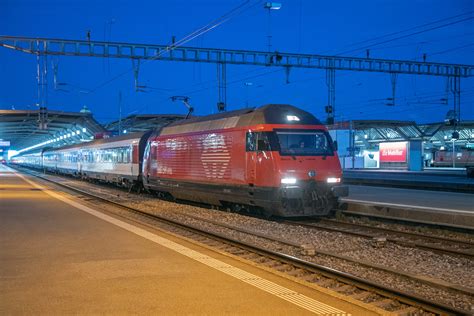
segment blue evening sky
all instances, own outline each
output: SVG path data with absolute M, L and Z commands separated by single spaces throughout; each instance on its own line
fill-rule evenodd
M 271 13 L 271 28 L 273 51 L 330 54 L 365 57 L 365 48 L 354 50 L 368 44 L 352 45 L 358 42 L 459 15 L 463 15 L 428 27 L 454 22 L 450 25 L 369 48 L 371 57 L 397 59 L 420 60 L 425 52 L 428 61 L 464 64 L 474 64 L 474 0 L 395 0 L 349 1 L 281 0 L 282 9 Z M 231 10 L 243 2 L 239 0 L 95 1 L 60 0 L 0 0 L 0 35 L 76 39 L 86 39 L 86 32 L 91 29 L 91 39 L 156 44 L 169 44 L 173 35 L 178 40 Z M 101 123 L 117 120 L 119 115 L 119 92 L 123 94 L 122 107 L 123 116 L 142 113 L 186 113 L 186 107 L 169 99 L 175 95 L 189 95 L 196 114 L 203 115 L 217 112 L 216 64 L 188 63 L 154 61 L 144 64 L 140 69 L 139 82 L 151 88 L 146 92 L 135 92 L 132 71 L 92 93 L 84 93 L 132 67 L 129 59 L 109 59 L 78 57 L 49 57 L 48 64 L 57 63 L 59 88 L 54 90 L 51 66 L 49 73 L 48 109 L 78 112 L 86 104 Z M 392 94 L 389 74 L 338 71 L 336 75 L 336 120 L 363 119 L 383 119 L 414 120 L 418 122 L 438 122 L 443 120 L 448 110 L 452 108 L 452 98 L 446 105 L 446 79 L 435 77 L 400 75 L 397 81 L 395 106 L 385 106 Z M 292 69 L 287 84 L 284 69 L 279 68 L 227 65 L 227 101 L 229 110 L 272 103 L 289 103 L 310 111 L 321 119 L 325 119 L 324 107 L 327 103 L 327 91 L 324 70 L 306 69 Z M 268 13 L 263 7 L 264 1 L 249 0 L 248 9 L 185 45 L 192 46 L 250 50 L 267 50 Z M 36 68 L 36 57 L 0 47 L 0 109 L 33 109 L 37 101 Z M 461 81 L 461 119 L 474 121 L 474 79 L 468 78 Z M 429 28 L 425 27 L 399 34 L 405 35 Z M 395 36 L 379 39 L 384 41 Z

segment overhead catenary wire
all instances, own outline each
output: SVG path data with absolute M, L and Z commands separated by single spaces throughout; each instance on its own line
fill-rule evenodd
M 240 4 L 223 15 L 202 27 L 194 31 L 187 35 L 182 39 L 177 42 L 173 43 L 160 52 L 154 57 L 143 62 L 142 65 L 154 60 L 157 60 L 165 54 L 176 48 L 181 46 L 190 41 L 208 32 L 226 22 L 235 16 L 239 15 L 249 9 L 254 7 L 262 1 L 258 1 L 249 6 L 248 5 L 252 0 L 245 0 Z M 127 74 L 135 70 L 133 66 L 128 69 L 105 81 L 89 91 L 89 93 L 93 93 L 103 87 Z
M 452 16 L 434 21 L 420 25 L 419 25 L 402 30 L 383 35 L 368 39 L 357 42 L 343 46 L 345 47 L 349 47 L 356 46 L 362 44 L 367 43 L 378 40 L 388 37 L 400 34 L 414 30 L 420 28 L 425 27 L 439 23 L 453 19 L 464 16 L 474 13 L 474 11 L 471 11 Z
M 182 45 L 185 44 L 180 42 L 182 41 L 191 40 L 199 36 L 203 32 L 207 32 L 220 25 L 228 20 L 228 18 L 224 18 L 223 20 L 219 20 L 223 17 L 216 19 L 206 25 L 195 31 L 189 34 L 184 38 L 173 45 L 168 47 L 177 47 L 176 45 Z M 246 80 L 267 75 L 281 71 L 285 70 L 282 68 L 264 73 L 238 80 L 230 81 L 228 85 L 233 84 Z M 208 90 L 213 87 L 205 87 L 203 88 L 194 90 L 189 92 L 189 94 L 199 93 L 199 92 Z M 231 14 L 235 10 L 239 11 L 237 6 L 227 14 Z M 160 53 L 164 54 L 170 50 L 165 50 Z M 240 5 L 246 5 L 249 1 L 243 3 Z M 216 25 L 211 23 L 218 21 Z M 298 82 L 301 80 L 296 80 L 292 82 Z M 212 80 L 213 83 L 217 80 Z M 433 24 L 434 22 L 427 24 Z M 314 80 L 313 78 L 309 80 Z M 441 26 L 437 26 L 437 28 L 439 27 Z M 156 59 L 158 58 L 160 57 L 156 57 Z M 150 61 L 155 59 L 151 59 Z M 307 79 L 304 80 L 307 81 Z M 448 19 L 443 19 L 446 20 Z
M 471 44 L 468 44 L 460 46 L 445 50 L 436 52 L 434 53 L 430 53 L 429 56 L 444 54 L 450 52 L 462 49 L 469 47 L 474 46 L 474 43 L 469 43 Z
M 351 46 L 384 38 L 399 34 L 405 33 L 405 32 L 432 25 L 457 18 L 472 14 L 474 11 L 470 11 L 465 13 L 438 20 L 404 30 L 395 32 L 385 35 L 363 41 L 348 46 Z M 442 25 L 439 25 L 429 29 L 420 31 L 410 34 L 404 35 L 395 39 L 391 39 L 381 43 L 371 44 L 374 45 L 380 45 L 384 43 L 415 35 L 415 34 L 419 34 L 444 27 L 454 24 L 469 20 L 474 19 L 474 17 L 469 17 L 457 21 L 453 21 Z M 210 89 L 214 87 L 207 87 L 191 91 L 184 94 L 193 94 Z M 276 69 L 278 70 L 268 71 L 263 74 L 259 74 L 258 77 L 267 75 L 275 73 L 285 69 Z M 243 80 L 247 80 L 255 77 L 249 77 L 241 80 L 237 80 L 237 82 L 241 82 Z M 236 82 L 230 82 L 229 85 L 234 83 Z M 212 80 L 211 82 L 216 82 L 216 80 Z M 296 80 L 292 82 L 297 82 Z
M 335 55 L 337 56 L 349 53 L 367 49 L 376 46 L 402 39 L 410 37 L 431 31 L 464 22 L 474 19 L 474 17 L 469 17 L 467 18 L 463 18 L 463 19 L 451 22 L 436 26 L 426 29 L 418 31 L 408 34 L 389 39 L 383 41 L 368 45 L 353 49 L 341 52 Z
M 371 48 L 371 52 L 373 50 L 385 50 L 395 48 L 405 47 L 419 45 L 429 44 L 433 43 L 446 41 L 446 39 L 450 39 L 450 40 L 458 38 L 465 38 L 469 36 L 473 36 L 474 32 L 470 32 L 468 33 L 464 33 L 456 36 L 452 35 L 448 37 L 444 37 L 428 40 L 424 40 L 416 42 L 398 44 L 396 45 L 387 46 Z
M 471 11 L 448 17 L 423 24 L 408 28 L 403 30 L 390 33 L 378 36 L 350 44 L 344 46 L 344 48 L 347 48 L 380 40 L 391 37 L 418 29 L 426 27 L 447 21 L 466 16 L 468 16 L 474 13 L 474 11 Z M 341 52 L 339 53 L 334 53 L 339 55 L 344 53 L 346 52 Z M 357 50 L 362 50 L 366 48 L 360 48 Z

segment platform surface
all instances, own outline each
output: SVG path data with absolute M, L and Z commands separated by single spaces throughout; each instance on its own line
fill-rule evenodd
M 468 178 L 465 170 L 428 169 L 423 171 L 393 170 L 374 169 L 344 169 L 343 174 L 344 182 L 349 184 L 374 185 L 382 185 L 395 187 L 437 190 L 438 191 L 448 191 L 457 192 L 474 193 L 474 178 Z
M 256 315 L 298 315 L 313 314 L 302 306 L 309 304 L 322 315 L 329 311 L 339 310 L 342 314 L 367 315 L 368 311 L 271 273 L 247 265 L 241 262 L 158 231 L 138 227 L 119 219 L 100 218 L 94 215 L 93 205 L 77 206 L 72 196 L 50 189 L 30 177 L 20 178 L 16 172 L 4 166 L 0 167 L 0 314 L 107 314 L 212 315 L 233 314 Z M 240 269 L 247 279 L 247 283 L 238 277 L 223 273 L 221 268 Z M 271 282 L 273 289 L 263 290 L 251 282 L 258 279 L 260 283 Z M 289 300 L 282 299 L 281 291 L 290 291 Z M 302 299 L 290 301 L 295 295 Z
M 388 203 L 390 204 L 420 208 L 458 212 L 472 212 L 474 216 L 474 195 L 469 193 L 448 192 L 425 190 L 397 188 L 357 185 L 349 185 L 349 195 L 341 200 L 348 202 Z
M 428 190 L 397 188 L 359 185 L 349 185 L 349 195 L 339 200 L 346 204 L 346 213 L 357 215 L 372 216 L 390 219 L 408 221 L 463 229 L 474 230 L 474 195 L 470 193 L 449 192 Z

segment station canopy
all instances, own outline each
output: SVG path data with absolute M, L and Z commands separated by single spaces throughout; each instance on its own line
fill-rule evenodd
M 446 142 L 451 143 L 454 130 L 459 133 L 459 138 L 455 140 L 457 145 L 463 146 L 474 141 L 474 121 L 462 121 L 455 127 L 451 125 L 446 125 L 444 122 L 440 123 L 418 124 L 412 121 L 376 120 L 355 120 L 336 123 L 328 128 L 332 130 L 352 130 L 354 134 L 355 146 L 361 146 L 370 147 L 370 144 L 383 142 L 400 141 L 421 140 L 436 146 L 444 146 Z
M 185 115 L 171 114 L 145 114 L 141 115 L 131 115 L 119 121 L 114 121 L 105 125 L 105 128 L 113 133 L 118 134 L 138 132 L 142 132 L 154 129 L 158 129 L 168 124 L 185 118 Z
M 86 141 L 93 139 L 95 135 L 106 132 L 106 129 L 98 123 L 89 111 L 73 112 L 52 111 L 43 109 L 44 110 L 0 110 L 0 139 L 4 142 L 10 142 L 10 149 L 22 152 L 45 147 L 56 147 Z

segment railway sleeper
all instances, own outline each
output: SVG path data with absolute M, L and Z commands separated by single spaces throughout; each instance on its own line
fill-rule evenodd
M 378 301 L 372 302 L 372 305 L 388 310 L 387 309 L 390 307 L 395 305 L 400 306 L 400 304 L 392 299 L 388 298 L 384 298 Z
M 418 315 L 422 314 L 423 310 L 420 309 L 412 306 L 408 306 L 404 308 L 396 311 L 397 315 L 400 316 L 405 316 Z
M 306 276 L 303 276 L 302 279 L 309 282 L 316 283 L 317 283 L 323 279 L 323 278 L 325 278 L 320 275 L 313 273 L 311 273 Z
M 339 283 L 335 280 L 330 278 L 327 278 L 327 279 L 316 282 L 319 286 L 327 288 L 330 288 L 334 286 Z
M 357 293 L 350 296 L 352 298 L 358 300 L 363 301 L 374 293 L 370 293 L 372 292 L 360 290 L 361 291 Z
M 344 285 L 341 285 L 332 289 L 333 290 L 339 293 L 343 293 L 346 294 L 355 291 L 356 288 L 353 286 L 346 284 L 342 284 Z

